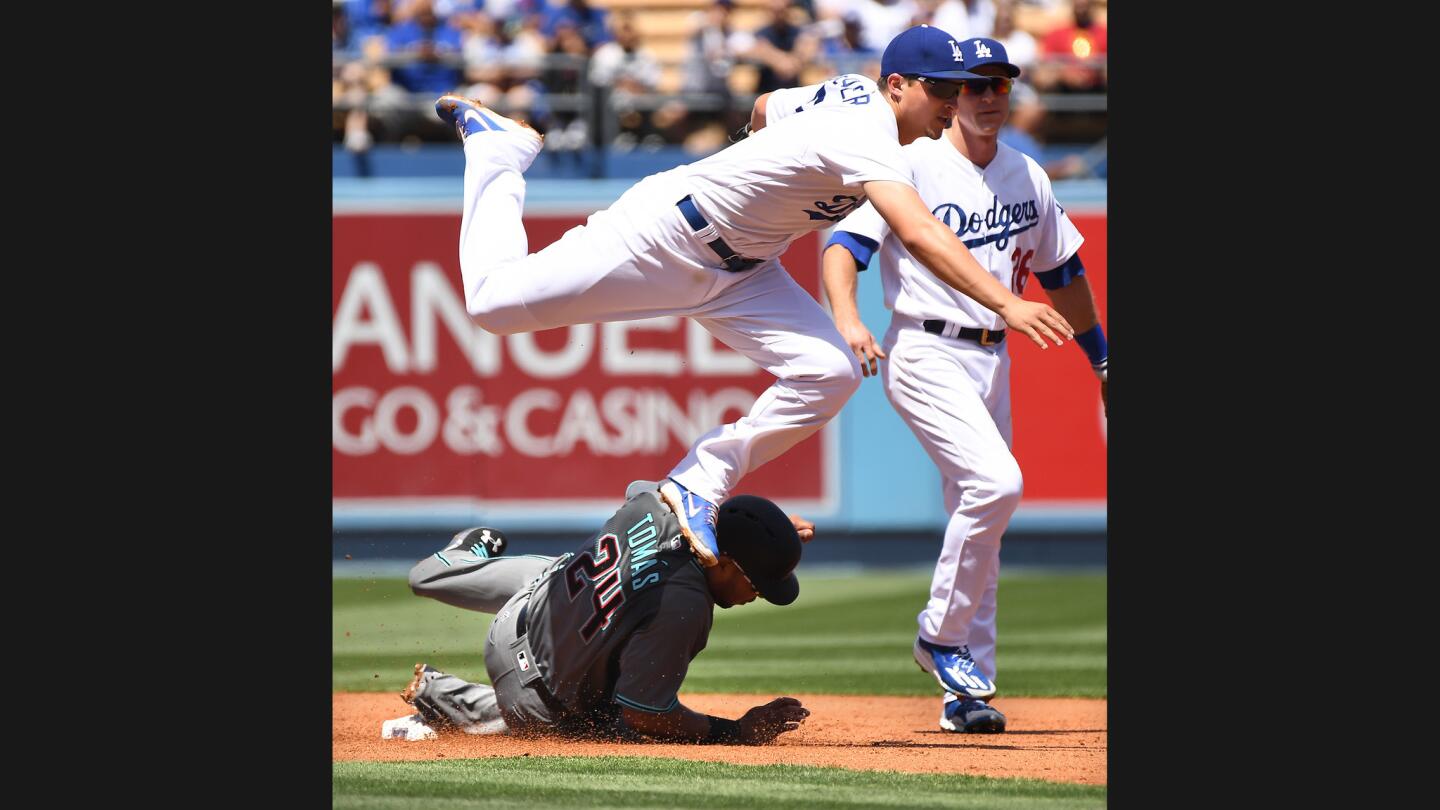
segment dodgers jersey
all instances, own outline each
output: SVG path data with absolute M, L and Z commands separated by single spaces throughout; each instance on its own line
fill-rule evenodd
M 562 555 L 544 575 L 529 603 L 526 621 L 529 643 L 547 690 L 571 713 L 614 717 L 622 705 L 658 714 L 673 709 L 690 661 L 705 647 L 712 624 L 714 603 L 703 572 L 680 532 L 678 520 L 652 487 L 634 494 L 578 553 Z
M 875 179 L 915 185 L 901 149 L 896 118 L 873 80 L 849 73 L 816 85 L 773 91 L 767 103 L 767 125 L 757 133 L 707 158 L 667 172 L 682 180 L 695 204 L 729 246 L 748 258 L 765 259 L 779 256 L 795 238 L 807 232 L 830 227 L 866 201 L 862 184 Z M 796 108 L 806 109 L 806 115 L 793 115 Z
M 1054 269 L 1071 258 L 1084 240 L 1056 200 L 1048 177 L 1034 160 L 1001 142 L 992 161 L 982 169 L 966 158 L 944 135 L 938 139 L 920 139 L 903 148 L 915 171 L 916 188 L 931 212 L 963 241 L 977 261 L 1016 295 L 1022 294 L 1030 274 Z M 898 239 L 890 238 L 890 227 L 868 202 L 836 227 L 836 238 L 843 232 L 866 238 L 880 245 L 880 265 L 886 308 L 916 319 L 941 319 L 972 328 L 1004 329 L 1003 318 L 941 281 L 913 256 Z

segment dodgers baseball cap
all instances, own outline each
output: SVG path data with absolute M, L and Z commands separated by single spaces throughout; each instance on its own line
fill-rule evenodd
M 754 495 L 737 495 L 726 500 L 718 508 L 716 531 L 719 550 L 732 558 L 744 572 L 761 597 L 776 605 L 788 605 L 798 597 L 799 583 L 793 572 L 802 555 L 802 544 L 794 525 L 780 507 L 768 500 Z
M 965 57 L 959 49 L 959 40 L 938 28 L 923 24 L 908 29 L 898 35 L 886 46 L 881 59 L 881 80 L 893 73 L 904 75 L 917 75 L 929 78 L 953 80 L 984 78 L 966 70 Z
M 1006 75 L 1012 79 L 1020 75 L 1021 69 L 1008 61 L 1008 56 L 1004 47 L 999 41 L 988 38 L 971 38 L 960 43 L 960 48 L 963 54 L 965 69 L 972 71 L 983 65 L 997 65 L 1005 69 Z

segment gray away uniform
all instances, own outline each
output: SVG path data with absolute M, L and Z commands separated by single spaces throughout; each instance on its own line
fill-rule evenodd
M 484 644 L 486 667 L 493 687 L 446 675 L 428 680 L 412 702 L 432 723 L 439 716 L 473 733 L 546 730 L 570 735 L 628 736 L 619 721 L 621 706 L 657 714 L 673 710 L 690 661 L 705 647 L 713 620 L 713 602 L 704 573 L 681 534 L 676 516 L 660 501 L 653 482 L 637 482 L 629 488 L 625 505 L 579 551 L 555 557 L 528 555 L 490 559 L 467 549 L 444 550 L 415 565 L 409 579 L 415 593 L 468 609 L 497 614 Z

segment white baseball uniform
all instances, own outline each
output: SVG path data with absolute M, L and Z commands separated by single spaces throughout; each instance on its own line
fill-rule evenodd
M 982 674 L 994 681 L 996 589 L 1001 536 L 1020 501 L 1023 480 L 1011 447 L 1008 341 L 988 346 L 956 336 L 960 328 L 1005 329 L 1004 319 L 939 280 L 909 253 L 868 203 L 837 226 L 832 242 L 846 244 L 860 260 L 878 243 L 885 304 L 894 314 L 881 346 L 888 356 L 882 378 L 886 395 L 941 472 L 945 508 L 951 513 L 926 608 L 917 616 L 921 638 L 945 646 L 967 645 Z M 903 149 L 915 170 L 918 192 L 937 218 L 953 229 L 979 263 L 1016 294 L 1022 294 L 1029 274 L 1055 270 L 1075 254 L 1084 239 L 1055 200 L 1049 179 L 1035 161 L 1001 142 L 993 160 L 983 169 L 970 162 L 947 138 L 918 140 Z M 923 328 L 926 320 L 945 322 L 938 335 Z
M 830 226 L 864 202 L 863 182 L 880 179 L 914 185 L 899 143 L 896 118 L 871 79 L 844 75 L 821 85 L 777 93 L 787 101 L 810 100 L 813 113 L 786 117 L 707 159 L 648 177 L 543 250 L 530 255 L 521 220 L 525 188 L 521 175 L 539 152 L 539 141 L 519 131 L 473 133 L 465 139 L 466 166 L 460 252 L 465 297 L 471 318 L 490 332 L 508 334 L 576 324 L 679 315 L 692 317 L 724 343 L 778 377 L 742 419 L 704 434 L 669 475 L 690 491 L 718 505 L 743 476 L 815 432 L 839 411 L 860 383 L 858 362 L 820 305 L 786 273 L 778 258 L 799 235 Z M 730 273 L 711 245 L 717 236 L 740 257 L 762 261 L 751 269 Z M 677 203 L 686 197 L 708 224 L 697 231 Z

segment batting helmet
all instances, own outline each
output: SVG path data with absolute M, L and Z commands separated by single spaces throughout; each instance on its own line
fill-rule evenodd
M 761 597 L 776 605 L 788 605 L 798 597 L 799 583 L 793 572 L 801 557 L 802 545 L 794 525 L 785 513 L 772 501 L 753 495 L 737 495 L 723 502 L 718 509 L 716 532 L 719 550 L 733 559 L 745 573 Z

